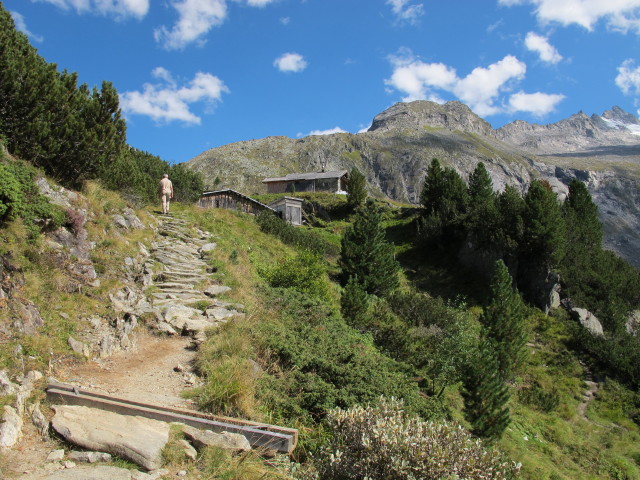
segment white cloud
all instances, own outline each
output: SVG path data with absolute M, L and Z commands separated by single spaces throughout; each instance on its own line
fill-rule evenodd
M 528 112 L 537 117 L 542 117 L 553 111 L 558 103 L 566 97 L 561 94 L 548 94 L 539 92 L 530 94 L 522 92 L 519 92 L 512 95 L 509 99 L 509 105 L 512 112 L 521 111 Z
M 625 95 L 640 95 L 640 67 L 635 67 L 635 62 L 631 59 L 626 59 L 618 68 L 618 74 L 615 79 L 615 83 Z
M 104 15 L 111 15 L 117 18 L 133 17 L 142 18 L 148 13 L 149 7 L 149 0 L 31 0 L 35 2 L 44 2 L 52 4 L 60 8 L 67 10 L 74 9 L 78 14 L 89 13 L 96 13 Z
M 537 34 L 533 32 L 529 32 L 526 36 L 525 41 L 525 45 L 527 49 L 538 54 L 540 59 L 544 62 L 554 64 L 558 63 L 564 58 L 559 53 L 556 48 L 549 43 L 548 38 Z
M 163 44 L 164 48 L 171 50 L 179 50 L 194 42 L 202 44 L 206 41 L 204 37 L 213 27 L 221 25 L 227 17 L 228 11 L 227 0 L 169 0 L 169 4 L 178 12 L 178 19 L 171 29 L 161 26 L 154 30 L 154 37 L 156 41 Z M 276 0 L 234 0 L 239 3 L 245 3 L 249 6 L 256 7 L 264 7 Z M 111 0 L 95 0 L 99 1 L 113 1 Z M 74 1 L 87 1 L 85 0 L 70 0 Z M 128 0 L 132 2 L 141 0 Z M 51 1 L 61 1 L 59 0 L 47 0 Z
M 274 62 L 273 65 L 281 71 L 284 72 L 298 72 L 302 71 L 306 68 L 308 64 L 305 60 L 303 56 L 294 52 L 286 53 L 277 58 Z
M 607 23 L 608 27 L 625 32 L 632 30 L 640 33 L 640 0 L 498 0 L 498 3 L 507 6 L 530 4 L 535 6 L 535 12 L 538 19 L 541 23 L 557 22 L 565 26 L 572 24 L 577 24 L 591 31 L 596 23 L 602 19 Z
M 410 4 L 411 0 L 387 0 L 386 4 L 390 5 L 394 14 L 399 22 L 407 22 L 414 25 L 423 14 L 424 16 L 424 6 L 420 3 Z
M 324 130 L 314 130 L 308 133 L 309 136 L 316 135 L 328 135 L 338 133 L 347 133 L 347 131 L 338 126 L 334 127 L 335 128 Z
M 259 7 L 264 7 L 269 4 L 273 2 L 275 0 L 247 0 L 247 4 L 250 6 Z
M 180 87 L 169 71 L 162 67 L 157 67 L 151 74 L 160 81 L 154 84 L 148 83 L 143 84 L 143 91 L 137 91 L 125 92 L 120 95 L 120 104 L 124 114 L 135 115 L 144 115 L 150 117 L 157 122 L 181 121 L 187 124 L 200 124 L 202 119 L 190 110 L 190 105 L 203 102 L 210 106 L 221 99 L 223 93 L 229 93 L 228 89 L 219 78 L 208 73 L 197 72 L 193 80 Z
M 157 28 L 154 32 L 154 36 L 155 40 L 163 44 L 166 49 L 171 50 L 181 49 L 191 43 L 202 39 L 212 27 L 220 25 L 223 23 L 227 15 L 227 6 L 225 0 L 174 0 L 171 4 L 177 11 L 179 15 L 179 19 L 170 31 L 164 26 Z
M 426 99 L 441 103 L 442 101 L 434 89 L 442 90 L 453 94 L 459 99 L 470 106 L 478 115 L 489 115 L 498 113 L 503 110 L 495 104 L 501 94 L 509 91 L 512 83 L 523 79 L 526 71 L 526 65 L 511 55 L 507 55 L 501 60 L 487 67 L 477 67 L 464 78 L 459 78 L 454 68 L 441 63 L 425 63 L 412 57 L 390 57 L 394 68 L 391 78 L 384 81 L 386 85 L 407 94 L 402 101 Z
M 35 42 L 40 43 L 44 40 L 41 35 L 37 35 L 29 31 L 26 25 L 25 21 L 24 16 L 19 13 L 14 11 L 9 11 L 15 23 L 16 29 L 22 32 Z
M 280 23 L 283 25 L 288 25 L 290 22 L 290 17 L 283 17 L 281 18 L 280 19 Z

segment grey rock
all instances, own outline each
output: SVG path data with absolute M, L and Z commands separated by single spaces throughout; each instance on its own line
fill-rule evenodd
M 200 318 L 202 314 L 199 310 L 182 305 L 171 305 L 163 311 L 164 321 L 173 327 L 179 330 L 183 329 L 185 323 L 190 320 Z
M 162 468 L 164 469 L 158 469 L 151 471 L 147 473 L 136 471 L 131 472 L 132 476 L 132 480 L 157 480 L 166 476 L 170 474 L 169 470 Z
M 169 427 L 167 423 L 140 417 L 126 416 L 81 406 L 56 405 L 51 407 L 56 411 L 51 423 L 55 431 L 71 443 L 87 449 L 101 451 L 113 454 L 131 461 L 148 470 L 160 468 L 162 461 L 162 450 L 168 441 L 169 437 Z
M 244 315 L 236 310 L 229 310 L 225 308 L 221 307 L 213 307 L 215 308 L 210 308 L 206 310 L 206 316 L 211 319 L 218 320 L 228 319 L 236 316 L 240 316 Z
M 47 457 L 46 461 L 49 462 L 54 462 L 61 461 L 64 457 L 65 453 L 64 449 L 58 449 L 50 452 Z
M 176 330 L 168 323 L 163 321 L 162 322 L 158 322 L 155 327 L 158 332 L 173 336 L 177 334 Z
M 231 288 L 227 286 L 215 285 L 213 285 L 209 287 L 202 293 L 211 297 L 215 297 L 216 296 L 227 292 L 231 290 Z
M 21 436 L 23 423 L 22 419 L 18 414 L 14 408 L 5 404 L 2 419 L 0 423 L 0 447 L 5 448 L 14 446 L 17 443 Z
M 625 323 L 626 331 L 631 335 L 640 335 L 640 310 L 635 310 L 629 314 L 626 324 Z
M 74 352 L 84 356 L 84 357 L 89 358 L 90 356 L 90 351 L 88 346 L 84 343 L 77 340 L 70 336 L 67 342 L 70 347 Z
M 0 370 L 0 396 L 13 395 L 16 391 L 17 385 L 11 382 L 6 371 L 7 370 Z
M 180 447 L 182 448 L 185 455 L 187 457 L 193 461 L 195 461 L 197 457 L 197 452 L 195 448 L 186 440 L 183 439 L 178 442 Z
M 212 243 L 208 243 L 199 248 L 199 252 L 202 254 L 203 253 L 207 253 L 212 251 L 216 249 L 217 248 L 217 244 L 214 242 L 210 242 Z
M 251 446 L 248 441 L 243 435 L 227 432 L 215 433 L 210 430 L 200 430 L 196 428 L 184 425 L 182 428 L 184 434 L 191 442 L 195 447 L 200 449 L 209 446 L 213 446 L 236 452 L 243 452 L 251 450 Z
M 107 462 L 111 461 L 112 457 L 109 453 L 93 451 L 72 451 L 69 455 L 69 459 L 81 463 L 88 463 Z
M 573 308 L 571 311 L 572 316 L 578 320 L 583 327 L 590 331 L 592 335 L 597 336 L 603 336 L 604 334 L 601 322 L 599 321 L 597 317 L 587 310 L 582 308 Z
M 76 467 L 76 463 L 72 461 L 66 460 L 68 461 L 63 461 L 61 462 L 62 466 L 66 469 L 74 468 Z
M 145 228 L 144 224 L 140 220 L 132 209 L 126 208 L 123 213 L 125 219 L 129 228 L 136 229 L 141 229 Z
M 41 436 L 46 438 L 48 435 L 49 427 L 49 423 L 48 421 L 41 411 L 39 401 L 30 407 L 30 414 L 32 422 L 37 429 Z
M 115 213 L 112 217 L 114 225 L 122 229 L 127 229 L 129 228 L 129 224 L 125 218 L 121 215 Z

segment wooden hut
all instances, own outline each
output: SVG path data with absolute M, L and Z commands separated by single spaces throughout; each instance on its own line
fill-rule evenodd
M 279 215 L 282 219 L 295 226 L 302 225 L 302 207 L 304 200 L 300 198 L 290 197 L 285 196 L 269 204 L 269 207 L 273 208 Z
M 345 193 L 348 182 L 348 173 L 345 169 L 341 171 L 302 173 L 297 173 L 289 174 L 283 177 L 265 178 L 262 183 L 266 184 L 268 193 L 307 192 L 318 192 Z
M 229 189 L 217 191 L 204 192 L 198 202 L 198 206 L 205 208 L 222 208 L 236 210 L 255 215 L 265 210 L 275 212 L 274 209 L 234 190 Z

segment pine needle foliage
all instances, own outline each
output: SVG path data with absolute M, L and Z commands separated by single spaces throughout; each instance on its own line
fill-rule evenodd
M 384 296 L 394 290 L 399 284 L 398 272 L 400 267 L 395 258 L 393 245 L 386 240 L 384 230 L 382 226 L 382 212 L 371 199 L 364 206 L 357 211 L 353 224 L 346 231 L 341 242 L 341 254 L 338 263 L 342 271 L 342 281 L 344 286 L 351 277 L 356 278 L 364 291 L 369 294 L 380 296 Z
M 366 178 L 358 169 L 354 167 L 349 174 L 349 181 L 347 191 L 348 191 L 347 202 L 350 208 L 355 210 L 357 208 L 363 205 L 367 197 L 366 184 Z
M 500 438 L 510 423 L 509 409 L 507 405 L 509 398 L 508 388 L 500 376 L 498 360 L 495 353 L 495 343 L 491 338 L 479 344 L 475 357 L 466 368 L 463 380 L 462 396 L 464 401 L 464 414 L 471 427 L 471 431 L 476 435 L 494 442 Z
M 513 281 L 506 266 L 502 260 L 497 260 L 487 303 L 479 320 L 484 326 L 488 336 L 494 340 L 499 373 L 503 381 L 510 381 L 514 373 L 524 360 L 526 352 L 525 347 L 527 340 L 527 332 L 525 323 L 526 313 L 525 306 L 518 293 L 513 287 Z

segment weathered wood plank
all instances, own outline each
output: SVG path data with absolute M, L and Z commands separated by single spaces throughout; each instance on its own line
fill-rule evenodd
M 47 397 L 52 402 L 73 405 L 79 405 L 101 409 L 124 415 L 135 415 L 167 422 L 179 422 L 196 428 L 210 430 L 217 433 L 225 431 L 244 435 L 253 447 L 273 449 L 285 453 L 291 453 L 297 444 L 298 436 L 298 430 L 226 417 L 221 417 L 180 409 L 163 407 L 80 390 L 73 386 L 56 383 L 50 383 L 47 388 Z

